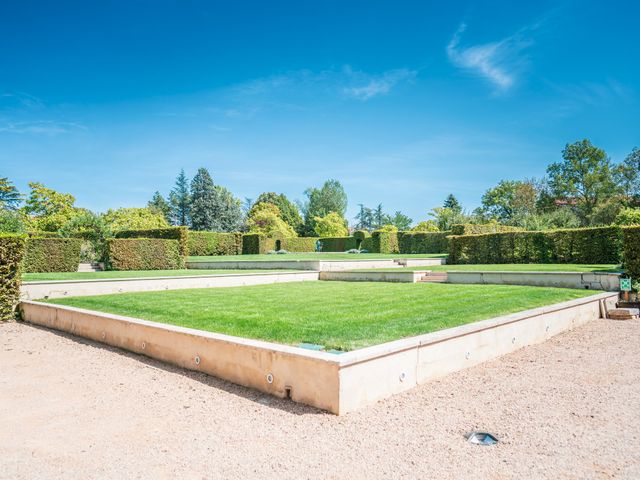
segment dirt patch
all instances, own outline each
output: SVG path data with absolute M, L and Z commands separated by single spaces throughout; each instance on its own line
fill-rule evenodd
M 419 387 L 341 418 L 209 377 L 45 329 L 16 323 L 0 325 L 0 478 L 320 478 L 640 478 L 640 320 L 622 322 L 599 320 L 546 342 Z M 502 440 L 498 446 L 483 447 L 467 444 L 464 434 L 479 428 L 495 433 Z

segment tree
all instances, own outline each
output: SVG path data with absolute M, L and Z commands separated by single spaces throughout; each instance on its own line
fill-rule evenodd
M 386 224 L 377 229 L 376 231 L 381 232 L 398 232 L 398 227 L 397 227 L 394 225 L 390 224 Z
M 235 198 L 229 190 L 216 184 L 215 189 L 215 214 L 218 221 L 218 226 L 216 231 L 227 232 L 236 232 L 244 229 L 244 215 L 242 209 L 242 203 L 239 199 Z
M 248 215 L 248 223 L 249 233 L 259 234 L 271 237 L 277 236 L 284 237 L 295 237 L 296 234 L 292 227 L 282 220 L 279 208 L 271 203 L 261 202 L 254 205 Z
M 46 187 L 40 183 L 33 182 L 28 184 L 31 190 L 29 195 L 23 208 L 24 213 L 29 216 L 30 227 L 32 230 L 53 232 L 58 230 L 71 218 L 77 214 L 77 210 L 74 206 L 75 202 L 75 198 L 70 194 L 61 193 Z
M 447 208 L 453 211 L 454 212 L 461 213 L 462 211 L 462 207 L 458 200 L 457 199 L 453 194 L 449 194 L 445 200 L 443 206 L 443 208 Z
M 520 181 L 514 181 L 502 180 L 494 187 L 486 191 L 482 198 L 482 205 L 485 216 L 495 219 L 502 223 L 509 224 L 516 224 L 528 215 L 532 215 L 536 213 L 536 204 L 538 196 L 538 192 L 534 183 L 532 180 Z
M 640 225 L 640 208 L 628 208 L 628 207 L 621 210 L 616 217 L 615 222 L 616 225 Z
M 383 210 L 383 204 L 379 204 L 373 212 L 374 228 L 378 229 L 383 226 L 390 223 L 391 219 Z
M 344 217 L 347 207 L 347 196 L 340 182 L 336 180 L 331 179 L 326 181 L 320 189 L 316 188 L 310 188 L 305 191 L 308 200 L 302 205 L 302 209 L 305 223 L 304 228 L 304 233 L 312 235 L 315 230 L 315 217 L 323 217 L 332 212 L 337 213 L 340 217 Z
M 293 203 L 283 194 L 277 194 L 273 192 L 264 192 L 258 196 L 255 203 L 271 203 L 279 208 L 281 218 L 296 231 L 300 231 L 303 224 L 303 221 L 297 206 Z
M 190 214 L 189 209 L 191 201 L 189 191 L 189 183 L 184 171 L 184 169 L 182 169 L 176 180 L 174 189 L 169 193 L 169 202 L 171 209 L 170 217 L 172 225 L 184 226 L 188 226 L 190 221 Z
M 413 232 L 436 232 L 440 231 L 438 227 L 438 226 L 434 220 L 428 220 L 420 222 L 410 230 Z
M 0 208 L 0 233 L 26 233 L 27 229 L 27 220 L 25 217 L 24 213 L 19 210 L 11 210 L 3 208 Z
M 168 227 L 169 225 L 164 216 L 154 210 L 147 208 L 120 208 L 116 210 L 109 209 L 102 217 L 107 229 L 113 233 L 122 230 L 138 230 L 162 228 Z
M 85 240 L 82 246 L 81 253 L 81 257 L 82 261 L 97 261 L 104 260 L 106 256 L 106 240 L 111 234 L 103 217 L 88 210 L 83 210 L 66 222 L 60 229 L 58 233 L 63 237 L 79 237 Z
M 613 180 L 611 163 L 604 150 L 595 147 L 589 140 L 585 139 L 571 144 L 567 144 L 562 152 L 563 161 L 551 164 L 547 169 L 550 184 L 553 194 L 558 198 L 574 201 L 576 212 L 584 225 L 590 225 L 592 221 L 592 216 L 599 203 L 611 197 L 615 191 L 615 185 Z
M 470 216 L 463 212 L 457 212 L 449 208 L 441 207 L 436 207 L 428 214 L 435 218 L 435 223 L 440 231 L 447 231 L 451 229 L 452 225 L 465 223 L 469 223 L 471 221 Z
M 217 203 L 218 199 L 213 181 L 207 169 L 205 168 L 199 168 L 191 183 L 190 197 L 191 201 L 189 209 L 191 221 L 191 229 L 196 230 L 221 231 L 220 220 L 218 217 L 219 211 Z
M 17 189 L 7 177 L 0 177 L 0 209 L 11 210 L 16 210 L 19 206 L 22 200 L 22 196 Z
M 409 230 L 413 221 L 411 218 L 405 215 L 401 211 L 396 211 L 390 219 L 390 223 L 395 226 L 401 231 Z
M 630 153 L 626 157 L 621 164 L 614 169 L 614 178 L 616 183 L 621 189 L 627 203 L 639 203 L 640 191 L 640 148 L 634 147 Z
M 314 217 L 315 230 L 315 234 L 320 237 L 344 237 L 349 235 L 349 233 L 346 220 L 336 212 L 331 212 L 322 217 Z
M 358 214 L 357 214 L 355 218 L 357 221 L 356 228 L 369 231 L 373 230 L 373 212 L 370 208 L 366 207 L 362 204 L 359 204 L 360 210 Z
M 147 207 L 157 212 L 162 214 L 169 223 L 171 220 L 171 207 L 165 198 L 161 195 L 159 191 L 156 191 L 153 196 L 151 200 L 148 202 Z

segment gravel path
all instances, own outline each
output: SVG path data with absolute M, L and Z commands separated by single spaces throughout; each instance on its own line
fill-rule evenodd
M 340 417 L 274 398 L 197 373 L 183 371 L 145 358 L 25 324 L 0 324 L 0 478 L 173 478 L 274 478 L 281 479 L 447 478 L 640 478 L 640 321 L 619 322 L 600 320 L 544 343 L 422 386 L 355 413 Z M 484 447 L 467 444 L 463 434 L 481 428 L 495 433 L 502 440 L 498 446 Z

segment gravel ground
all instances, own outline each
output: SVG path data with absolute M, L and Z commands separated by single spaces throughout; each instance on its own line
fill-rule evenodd
M 355 413 L 338 417 L 287 401 L 280 400 L 197 373 L 180 370 L 145 358 L 26 324 L 0 324 L 0 478 L 178 478 L 182 479 L 223 478 L 350 478 L 563 478 L 640 478 L 640 321 L 619 322 L 600 320 L 541 344 L 422 386 Z M 481 428 L 495 433 L 502 442 L 489 448 L 466 443 L 464 433 Z

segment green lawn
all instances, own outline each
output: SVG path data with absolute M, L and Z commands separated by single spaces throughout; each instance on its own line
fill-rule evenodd
M 512 264 L 479 264 L 457 265 L 443 265 L 410 267 L 354 270 L 357 271 L 419 271 L 425 270 L 438 271 L 509 271 L 522 272 L 526 271 L 545 272 L 610 272 L 617 273 L 623 271 L 620 266 L 612 264 Z
M 334 253 L 301 253 L 279 254 L 256 254 L 220 256 L 192 256 L 188 257 L 188 261 L 194 262 L 199 261 L 215 262 L 236 261 L 280 261 L 311 260 L 368 260 L 385 259 L 408 258 L 446 258 L 447 254 L 352 254 L 338 252 Z
M 209 331 L 294 345 L 303 342 L 323 345 L 327 348 L 350 350 L 451 327 L 479 320 L 587 296 L 598 292 L 587 290 L 497 285 L 405 284 L 356 282 L 303 282 L 295 283 L 212 289 L 179 290 L 56 299 L 47 302 L 118 314 Z
M 24 282 L 34 281 L 67 280 L 86 280 L 153 277 L 174 276 L 224 275 L 228 275 L 235 272 L 239 274 L 252 273 L 291 272 L 287 270 L 240 270 L 218 269 L 184 269 L 180 270 L 154 270 L 132 271 L 113 271 L 91 272 L 64 272 L 42 273 L 26 273 L 21 276 Z

